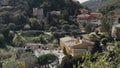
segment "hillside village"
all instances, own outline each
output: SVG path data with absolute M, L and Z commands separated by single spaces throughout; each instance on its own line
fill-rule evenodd
M 98 8 L 102 11 L 91 11 L 88 5 L 88 7 L 81 5 L 82 4 L 77 1 L 71 0 L 57 0 L 59 1 L 51 0 L 31 0 L 31 2 L 28 0 L 1 0 L 0 3 L 0 58 L 0 68 L 94 68 L 98 67 L 103 68 L 101 67 L 114 68 L 119 68 L 120 66 L 120 60 L 119 62 L 120 56 L 120 12 L 119 14 L 120 7 L 116 7 L 112 10 L 108 9 L 103 10 L 103 8 Z

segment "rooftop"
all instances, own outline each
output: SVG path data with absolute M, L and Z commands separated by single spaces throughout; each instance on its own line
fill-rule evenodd
M 87 14 L 82 14 L 80 15 L 76 16 L 78 17 L 89 17 L 91 15 Z
M 101 13 L 93 12 L 89 14 L 93 16 L 95 17 L 98 17 L 102 15 Z
M 62 13 L 59 11 L 51 11 L 50 14 L 60 15 Z
M 84 8 L 82 8 L 78 10 L 82 13 L 88 13 L 88 10 Z
M 82 19 L 87 19 L 91 16 L 88 14 L 80 14 L 82 15 L 77 15 L 77 18 Z
M 38 43 L 26 43 L 27 46 L 42 46 L 44 44 Z
M 116 24 L 118 25 L 114 25 L 115 27 L 120 28 L 120 24 Z
M 76 39 L 72 37 L 68 37 L 70 36 L 59 39 L 67 45 L 70 46 L 72 46 L 76 44 Z
M 70 46 L 70 47 L 81 44 L 95 44 L 93 42 L 86 40 L 82 40 L 84 39 L 80 40 L 80 38 L 67 37 L 62 38 L 60 39 L 66 46 Z

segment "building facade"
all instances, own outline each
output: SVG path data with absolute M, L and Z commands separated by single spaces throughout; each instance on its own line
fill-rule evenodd
M 43 8 L 33 8 L 33 16 L 36 16 L 40 21 L 44 19 L 44 13 Z
M 120 24 L 115 24 L 117 25 L 113 25 L 111 34 L 113 38 L 118 39 L 120 39 Z
M 64 47 L 67 53 L 68 54 L 74 56 L 82 55 L 84 53 L 88 51 L 89 53 L 91 51 L 94 45 L 94 43 L 90 41 L 81 39 L 79 38 L 67 37 L 63 37 L 65 38 L 61 38 L 60 41 L 60 45 L 61 49 L 64 49 Z

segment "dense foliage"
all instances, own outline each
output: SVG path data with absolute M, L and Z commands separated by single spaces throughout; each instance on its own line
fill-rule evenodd
M 53 31 L 58 30 L 56 29 L 68 31 L 67 29 L 69 28 L 69 30 L 76 29 L 78 28 L 77 23 L 73 22 L 69 17 L 76 14 L 77 13 L 79 8 L 83 8 L 83 7 L 79 2 L 70 0 L 4 0 L 6 1 L 2 0 L 0 2 L 0 32 L 5 37 L 5 41 L 8 41 L 5 43 L 12 44 L 12 40 L 14 36 L 15 33 L 14 32 L 21 30 L 25 31 L 28 30 L 35 30 L 42 31 L 42 30 L 46 31 L 48 30 Z M 37 16 L 33 16 L 33 8 L 41 8 L 43 9 L 44 17 L 45 20 L 40 20 Z M 60 15 L 51 14 L 52 11 L 60 11 Z M 13 32 L 11 35 L 10 32 L 11 32 L 13 31 Z M 73 25 L 75 26 L 70 26 Z
M 82 4 L 88 7 L 93 11 L 96 11 L 100 9 L 100 11 L 104 13 L 107 12 L 111 11 L 112 10 L 116 10 L 114 9 L 119 8 L 120 2 L 120 0 L 90 0 Z
M 82 13 L 78 10 L 81 8 L 84 8 L 78 1 L 70 0 L 0 0 L 0 49 L 0 59 L 3 63 L 3 68 L 34 68 L 36 64 L 36 66 L 40 66 L 40 65 L 45 67 L 59 59 L 53 54 L 48 54 L 42 55 L 37 58 L 35 57 L 34 52 L 34 48 L 32 51 L 32 48 L 25 46 L 27 47 L 23 46 L 27 43 L 40 43 L 45 45 L 49 44 L 55 46 L 53 47 L 57 47 L 61 37 L 63 37 L 66 35 L 68 35 L 76 37 L 81 35 L 80 32 L 82 32 L 82 28 L 86 33 L 92 33 L 90 32 L 94 31 L 93 34 L 87 35 L 88 36 L 85 35 L 89 40 L 94 42 L 95 44 L 91 53 L 86 53 L 82 56 L 73 57 L 67 54 L 67 52 L 65 48 L 63 49 L 64 55 L 66 55 L 63 59 L 61 64 L 57 66 L 59 67 L 57 68 L 77 68 L 75 67 L 82 68 L 97 68 L 108 67 L 115 68 L 120 67 L 120 60 L 119 62 L 120 56 L 120 41 L 113 40 L 113 39 L 111 35 L 111 31 L 113 24 L 113 15 L 116 14 L 116 8 L 119 8 L 120 2 L 119 0 L 91 0 L 84 3 L 86 5 L 92 9 L 94 10 L 100 9 L 98 10 L 104 14 L 101 18 L 101 25 L 96 27 L 96 31 L 93 30 L 95 29 L 92 29 L 92 25 L 87 23 L 88 24 L 83 24 L 79 25 L 73 18 L 77 17 L 75 16 Z M 43 9 L 43 16 L 42 15 L 34 15 L 33 10 L 33 8 Z M 109 46 L 108 44 L 109 42 L 113 43 Z M 42 49 L 50 49 L 46 47 Z M 6 45 L 11 45 L 15 47 L 8 46 Z M 106 48 L 110 46 L 110 49 Z M 42 20 L 40 19 L 41 17 L 42 16 Z M 58 14 L 56 13 L 54 12 L 58 12 Z M 85 8 L 88 9 L 86 6 Z M 118 12 L 119 14 L 119 9 Z M 84 40 L 84 35 L 83 38 Z

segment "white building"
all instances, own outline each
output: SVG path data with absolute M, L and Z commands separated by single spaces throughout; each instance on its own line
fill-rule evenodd
M 116 24 L 118 25 L 114 25 L 112 28 L 112 33 L 111 31 L 112 37 L 116 38 L 120 38 L 120 24 Z
M 51 11 L 50 14 L 53 15 L 60 15 L 62 13 L 59 11 Z
M 115 15 L 114 18 L 114 24 L 116 24 L 120 23 L 120 15 Z
M 39 20 L 43 20 L 44 16 L 43 8 L 33 8 L 33 16 L 36 16 Z

